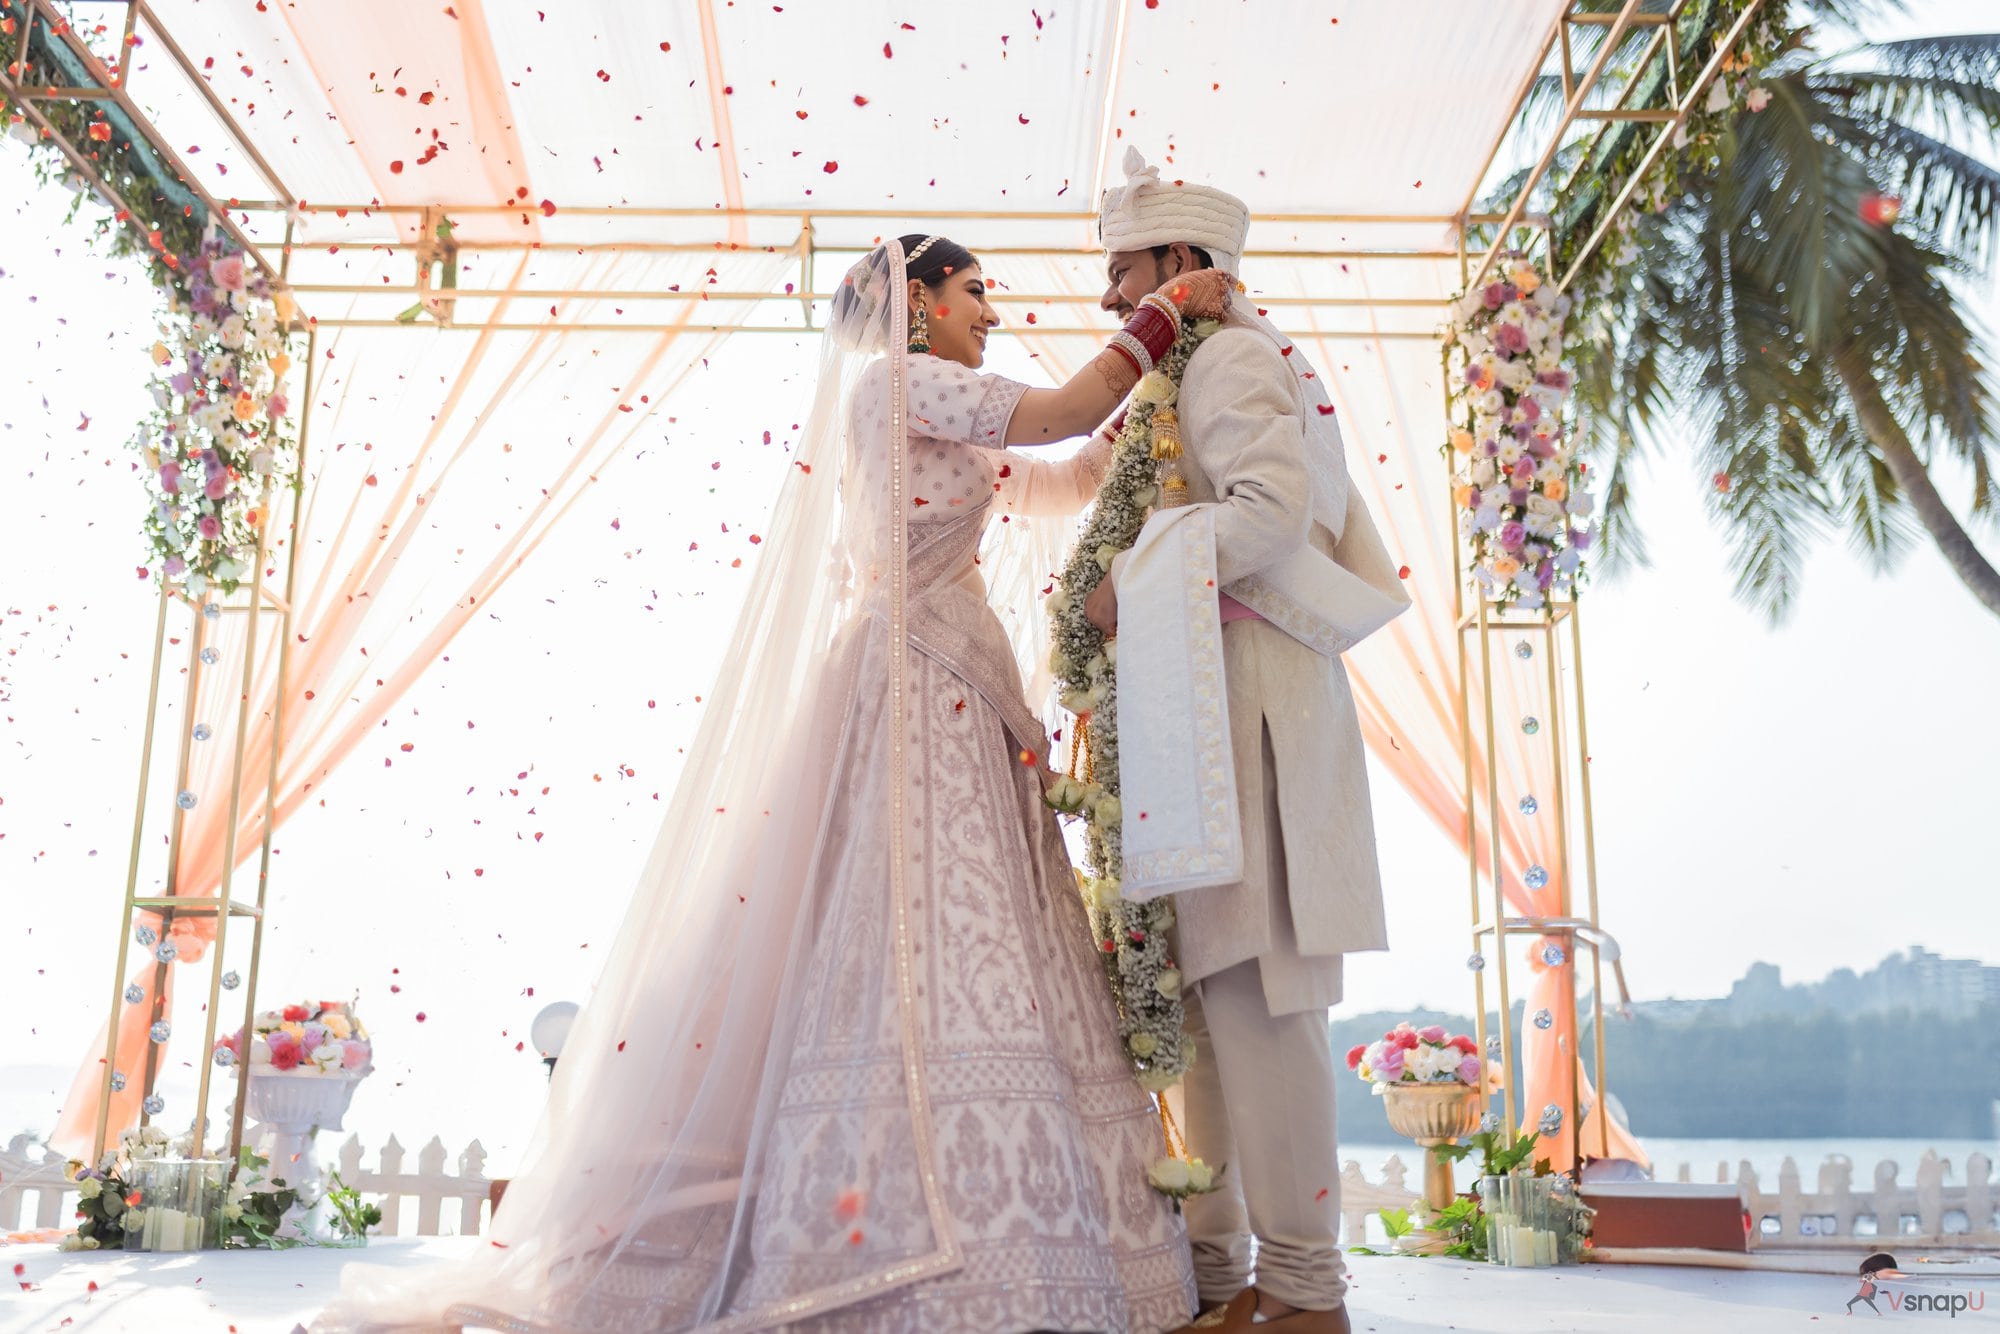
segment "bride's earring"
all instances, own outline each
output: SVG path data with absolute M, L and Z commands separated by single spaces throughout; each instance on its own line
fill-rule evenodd
M 928 313 L 926 308 L 920 306 L 910 327 L 907 350 L 912 355 L 925 355 L 930 353 L 931 346 L 928 334 Z

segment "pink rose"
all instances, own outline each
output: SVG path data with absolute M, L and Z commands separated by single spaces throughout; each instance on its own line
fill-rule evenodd
M 1394 1082 L 1400 1079 L 1404 1071 L 1404 1050 L 1399 1046 L 1391 1046 L 1381 1053 L 1379 1059 L 1371 1059 L 1369 1063 L 1375 1078 L 1384 1082 Z
M 1444 1026 L 1432 1025 L 1418 1030 L 1418 1035 L 1424 1042 L 1434 1044 L 1443 1044 L 1448 1036 Z
M 1471 1037 L 1464 1035 L 1460 1035 L 1449 1039 L 1447 1044 L 1466 1055 L 1477 1055 L 1477 1045 Z
M 316 1022 L 304 1023 L 300 1040 L 300 1045 L 304 1053 L 311 1054 L 328 1038 L 328 1031 L 324 1025 Z
M 1399 1051 L 1406 1051 L 1415 1049 L 1421 1043 L 1417 1033 L 1406 1025 L 1402 1025 L 1393 1035 L 1393 1047 Z
M 297 1067 L 303 1054 L 297 1041 L 281 1030 L 275 1030 L 266 1035 L 266 1041 L 271 1054 L 271 1065 L 278 1070 L 289 1070 Z
M 350 1070 L 360 1069 L 368 1063 L 371 1055 L 371 1046 L 366 1040 L 349 1039 L 343 1041 L 343 1067 Z
M 274 421 L 286 416 L 289 410 L 288 398 L 281 393 L 273 393 L 267 398 L 265 408 L 267 415 Z
M 239 254 L 230 254 L 215 260 L 211 267 L 211 277 L 217 287 L 233 292 L 243 292 L 246 286 L 244 258 Z
M 186 569 L 185 561 L 179 555 L 168 557 L 163 567 L 165 575 L 169 578 L 178 578 Z
M 168 494 L 176 494 L 180 492 L 181 470 L 177 463 L 163 463 L 159 471 L 160 484 L 163 491 Z
M 229 492 L 230 480 L 227 472 L 218 470 L 210 473 L 204 485 L 204 494 L 208 499 L 215 500 L 223 499 Z
M 198 522 L 198 531 L 201 537 L 208 540 L 215 540 L 219 538 L 221 531 L 221 526 L 218 519 L 213 515 L 203 515 Z
M 1357 1069 L 1366 1051 L 1366 1044 L 1358 1044 L 1349 1050 L 1346 1059 L 1347 1067 L 1351 1070 Z
M 1469 1085 L 1478 1086 L 1483 1062 L 1475 1055 L 1468 1055 L 1459 1064 L 1456 1072 L 1459 1080 Z

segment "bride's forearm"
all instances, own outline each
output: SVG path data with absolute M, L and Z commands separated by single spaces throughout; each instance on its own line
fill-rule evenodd
M 1139 379 L 1139 370 L 1127 353 L 1109 346 L 1064 385 L 1053 389 L 1028 389 L 1011 417 L 1005 439 L 1007 447 L 1029 447 L 1053 443 L 1088 433 L 1107 418 Z

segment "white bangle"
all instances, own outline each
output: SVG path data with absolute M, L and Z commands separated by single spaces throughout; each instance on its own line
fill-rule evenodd
M 1143 343 L 1134 335 L 1124 329 L 1120 329 L 1110 337 L 1110 344 L 1119 347 L 1131 355 L 1142 377 L 1150 372 L 1154 365 L 1153 359 Z

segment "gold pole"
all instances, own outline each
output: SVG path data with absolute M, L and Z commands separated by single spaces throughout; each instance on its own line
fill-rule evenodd
M 261 857 L 256 889 L 258 914 L 253 929 L 249 974 L 245 987 L 242 1030 L 247 1036 L 253 1018 L 261 964 L 261 947 L 266 915 L 269 874 L 275 828 L 275 801 L 283 749 L 283 728 L 288 695 L 296 585 L 301 550 L 302 504 L 316 367 L 316 332 L 309 328 L 303 380 L 301 424 L 287 544 L 286 588 L 281 616 L 277 681 L 273 698 L 270 757 L 267 776 Z M 246 1109 L 248 1070 L 240 1068 L 249 1051 L 247 1041 L 239 1059 L 237 1091 L 232 1108 L 229 1160 L 233 1165 L 239 1160 Z
M 163 898 L 178 897 L 178 857 L 187 816 L 178 801 L 179 792 L 186 791 L 191 758 L 193 717 L 196 708 L 202 668 L 200 653 L 206 645 L 207 619 L 191 599 L 187 602 L 193 612 L 185 693 L 175 787 L 176 799 L 169 837 L 168 858 Z M 165 1017 L 165 989 L 170 962 L 156 961 L 151 996 L 151 1020 L 156 1023 Z M 159 1044 L 148 1041 L 142 1084 L 141 1127 L 150 1123 L 150 1116 L 143 1111 L 143 1096 L 152 1094 L 157 1071 Z M 167 940 L 177 910 L 173 906 L 157 909 L 160 920 L 159 933 L 161 941 Z
M 93 1167 L 103 1158 L 107 1142 L 112 1080 L 124 997 L 125 975 L 132 935 L 133 900 L 136 892 L 159 698 L 168 608 L 171 597 L 163 574 L 157 617 L 152 675 L 142 747 L 134 821 L 120 929 L 111 1006 L 92 1153 L 89 1165 Z
M 1577 613 L 1577 600 L 1573 593 L 1570 614 L 1580 768 L 1578 781 L 1585 843 L 1585 858 L 1590 922 L 1594 928 L 1600 929 L 1589 745 L 1588 741 L 1580 619 Z M 1601 958 L 1597 946 L 1593 943 L 1594 1052 L 1596 1063 L 1597 1104 L 1600 1156 L 1608 1157 L 1608 1089 L 1605 1053 Z
M 1482 667 L 1487 767 L 1487 790 L 1495 952 L 1497 956 L 1503 1072 L 1503 1100 L 1508 1135 L 1518 1134 L 1513 1066 L 1513 1049 L 1506 922 L 1507 916 L 1503 885 L 1502 844 L 1498 804 L 1498 776 L 1491 641 L 1496 628 L 1489 620 L 1487 600 L 1482 596 L 1477 599 L 1478 629 Z
M 257 664 L 257 629 L 263 604 L 262 589 L 269 540 L 271 483 L 267 476 L 258 504 L 264 519 L 259 525 L 256 555 L 244 642 L 235 742 L 230 773 L 229 805 L 220 880 L 215 908 L 215 935 L 211 947 L 211 963 L 204 1043 L 198 1063 L 199 1075 L 191 1157 L 202 1158 L 207 1134 L 207 1108 L 213 1062 L 208 1057 L 214 1048 L 221 996 L 221 980 L 231 909 L 242 800 L 242 775 L 247 747 L 252 688 Z M 261 937 L 261 916 L 252 931 Z
M 1559 641 L 1555 606 L 1545 608 L 1547 701 L 1549 716 L 1549 746 L 1552 757 L 1554 821 L 1557 833 L 1557 872 L 1560 876 L 1557 914 L 1565 919 L 1573 916 L 1568 817 L 1566 801 L 1563 701 L 1556 658 Z M 1572 1101 L 1564 1122 L 1573 1161 L 1580 1157 L 1581 1091 L 1574 1072 L 1580 1055 L 1573 1049 L 1563 1053 L 1569 1065 L 1566 1073 L 1572 1088 Z M 1575 996 L 1575 963 L 1576 939 L 1573 932 L 1564 932 L 1564 964 L 1571 974 L 1571 1033 L 1577 1032 Z

